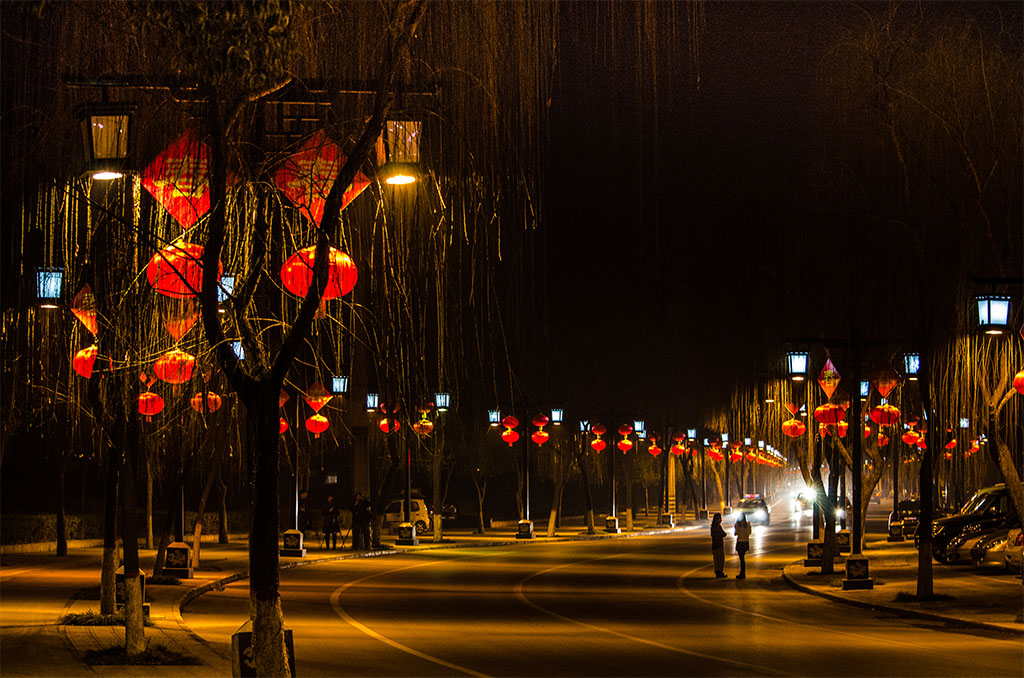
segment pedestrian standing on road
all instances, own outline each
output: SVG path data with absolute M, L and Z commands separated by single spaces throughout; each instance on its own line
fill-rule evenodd
M 734 532 L 736 539 L 736 551 L 739 557 L 740 565 L 740 572 L 737 576 L 737 579 L 745 579 L 745 554 L 749 548 L 749 539 L 752 529 L 751 525 L 747 520 L 745 514 L 741 512 L 735 523 Z
M 711 534 L 711 541 L 715 573 L 716 578 L 722 578 L 726 577 L 724 570 L 725 555 L 724 554 L 724 540 L 726 533 L 722 526 L 722 518 L 721 513 L 715 513 L 713 517 L 710 530 Z
M 352 548 L 356 550 L 369 550 L 371 546 L 370 524 L 373 517 L 370 501 L 358 491 L 353 497 L 352 514 Z
M 327 502 L 323 510 L 323 514 L 324 544 L 325 548 L 336 549 L 337 545 L 337 537 L 339 530 L 339 512 L 332 495 L 327 496 Z

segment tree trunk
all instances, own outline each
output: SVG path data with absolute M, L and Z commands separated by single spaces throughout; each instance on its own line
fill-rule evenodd
M 479 479 L 474 474 L 473 481 L 478 501 L 478 534 L 485 534 L 486 530 L 486 526 L 484 514 L 484 500 L 487 482 L 486 478 Z
M 148 448 L 146 449 L 144 456 L 146 483 L 146 549 L 154 549 L 153 514 L 153 479 L 152 462 Z
M 555 452 L 554 462 L 555 466 L 555 483 L 548 523 L 547 532 L 547 537 L 554 537 L 556 532 L 556 528 L 561 499 L 564 483 L 564 472 L 558 459 L 557 452 Z
M 219 517 L 218 544 L 229 544 L 228 520 L 226 506 L 227 485 L 223 482 L 223 469 L 219 464 L 217 477 L 219 488 Z
M 583 487 L 583 496 L 585 504 L 585 513 L 587 529 L 587 534 L 595 534 L 594 514 L 592 492 L 590 483 L 589 472 L 587 468 L 585 454 L 578 450 L 574 450 L 577 465 L 580 471 L 580 477 Z
M 220 446 L 214 448 L 212 461 L 208 476 L 203 489 L 197 511 L 193 532 L 192 565 L 192 569 L 199 569 L 200 565 L 200 549 L 202 529 L 206 506 L 215 481 L 216 481 L 220 464 Z
M 56 556 L 66 556 L 68 551 L 66 525 L 65 512 L 65 485 L 64 481 L 65 469 L 65 454 L 62 450 L 57 453 L 58 464 L 57 473 L 57 501 L 56 524 L 56 537 L 57 541 L 56 552 Z
M 166 558 L 166 549 L 171 540 L 171 536 L 177 517 L 183 509 L 182 504 L 182 490 L 191 468 L 193 456 L 190 456 L 186 461 L 174 485 L 172 502 L 165 517 L 160 536 L 154 568 L 154 576 L 162 576 Z
M 431 460 L 432 482 L 432 491 L 435 512 L 433 524 L 433 543 L 440 543 L 443 538 L 443 507 L 444 497 L 442 493 L 441 452 L 438 448 L 440 443 L 435 436 L 434 443 L 434 448 Z
M 107 452 L 107 473 L 104 508 L 104 538 L 100 588 L 100 614 L 114 614 L 116 610 L 115 570 L 119 567 L 117 549 L 117 527 L 116 523 L 118 495 L 118 474 L 120 463 L 120 456 L 116 450 L 108 447 Z
M 138 657 L 145 651 L 146 645 L 144 632 L 143 607 L 138 551 L 138 539 L 136 527 L 137 502 L 135 489 L 138 431 L 138 415 L 127 415 L 122 398 L 117 398 L 118 406 L 112 414 L 119 420 L 115 425 L 115 431 L 120 430 L 117 439 L 121 440 L 123 449 L 120 479 L 121 509 L 124 561 L 125 607 L 125 653 L 129 658 Z M 132 416 L 128 421 L 124 422 L 125 416 Z

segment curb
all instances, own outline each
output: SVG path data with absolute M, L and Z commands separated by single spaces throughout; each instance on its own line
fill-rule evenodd
M 815 589 L 798 582 L 787 573 L 786 568 L 800 562 L 795 561 L 782 569 L 782 578 L 795 590 L 824 598 L 836 602 L 866 609 L 883 611 L 902 618 L 915 618 L 941 622 L 953 625 L 980 629 L 1013 636 L 1024 636 L 1024 631 L 1005 627 L 1001 625 L 946 616 L 923 611 L 904 608 L 891 605 L 862 601 L 837 595 L 829 592 Z

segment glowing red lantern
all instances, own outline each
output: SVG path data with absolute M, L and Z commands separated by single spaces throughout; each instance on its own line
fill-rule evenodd
M 519 425 L 519 421 L 514 415 L 509 415 L 502 419 L 502 425 L 509 429 L 514 429 Z
M 381 431 L 387 434 L 397 432 L 400 428 L 400 422 L 396 419 L 385 417 L 380 420 L 379 427 Z
M 724 457 L 720 450 L 714 447 L 707 450 L 707 456 L 715 461 L 723 461 Z
M 633 447 L 633 442 L 627 438 L 623 438 L 616 443 L 617 447 L 625 454 Z
M 878 444 L 880 447 L 884 447 L 888 445 L 890 440 L 888 436 L 883 434 L 879 434 L 878 439 Z
M 845 414 L 844 409 L 837 405 L 831 403 L 827 403 L 816 408 L 813 413 L 815 418 L 819 423 L 828 424 L 836 424 L 844 418 Z
M 202 261 L 203 249 L 200 245 L 184 242 L 177 242 L 154 254 L 147 267 L 147 279 L 157 293 L 176 298 L 183 298 L 197 295 L 201 289 L 202 281 Z M 223 271 L 223 266 L 218 262 L 217 280 L 219 280 Z
M 98 333 L 98 322 L 96 316 L 96 302 L 93 293 L 89 284 L 85 284 L 77 294 L 73 300 L 71 309 L 73 313 L 85 326 L 94 336 Z
M 538 414 L 533 417 L 532 422 L 534 426 L 539 428 L 549 424 L 549 417 L 543 414 Z
M 1018 393 L 1024 395 L 1024 369 L 1015 375 L 1013 379 L 1013 386 Z
M 900 412 L 898 408 L 888 404 L 875 406 L 870 412 L 870 419 L 875 423 L 881 425 L 891 425 L 897 422 L 900 417 Z
M 287 420 L 282 416 L 279 420 L 279 435 L 285 433 L 288 429 L 288 425 Z
M 670 448 L 671 453 L 677 456 L 684 454 L 687 451 L 681 440 L 677 440 L 675 445 Z
M 782 430 L 784 434 L 790 437 L 798 437 L 802 435 L 806 432 L 806 427 L 803 422 L 792 417 L 791 419 L 784 421 L 782 425 Z
M 193 356 L 175 347 L 163 355 L 154 363 L 153 369 L 156 376 L 167 383 L 176 384 L 185 383 L 191 379 L 195 361 Z
M 734 450 L 730 454 L 730 460 L 733 464 L 742 460 L 743 456 L 742 452 Z
M 309 432 L 314 433 L 314 438 L 319 438 L 320 434 L 327 430 L 329 427 L 329 421 L 325 416 L 318 414 L 314 414 L 305 421 L 305 426 Z
M 591 426 L 591 432 L 599 437 L 604 435 L 607 431 L 606 427 L 602 424 L 598 423 Z
M 322 297 L 323 301 L 343 296 L 352 290 L 357 282 L 358 274 L 355 264 L 349 255 L 331 246 L 329 250 L 328 265 L 328 279 Z M 304 298 L 313 282 L 313 269 L 315 246 L 311 246 L 296 252 L 286 261 L 281 270 L 282 281 L 287 291 Z
M 928 448 L 927 447 L 926 439 L 922 436 L 917 442 L 916 444 L 918 448 L 923 450 Z
M 519 439 L 519 433 L 510 428 L 504 431 L 501 435 L 502 440 L 507 443 L 510 447 L 514 445 Z
M 948 442 L 944 445 L 944 449 L 949 450 L 950 450 L 954 449 L 957 445 L 957 440 L 954 438 Z
M 657 456 L 662 453 L 662 449 L 657 446 L 656 441 L 653 441 L 647 451 L 653 456 Z
M 864 427 L 864 436 L 865 438 L 869 438 L 872 434 L 872 430 L 871 426 L 865 424 Z
M 538 430 L 531 435 L 531 440 L 538 445 L 542 445 L 548 441 L 549 435 L 546 431 Z
M 212 413 L 219 409 L 222 403 L 222 399 L 218 394 L 211 392 L 207 392 L 205 401 L 207 411 Z M 190 403 L 191 407 L 198 412 L 202 413 L 204 400 L 202 392 L 198 392 L 191 398 Z
M 72 365 L 75 372 L 87 379 L 91 377 L 95 361 L 98 351 L 98 345 L 93 345 L 80 350 L 74 356 Z
M 311 387 L 307 393 L 303 394 L 303 398 L 316 414 L 334 397 L 330 395 L 319 381 Z
M 146 421 L 151 421 L 152 416 L 159 413 L 164 408 L 164 400 L 157 394 L 148 391 L 139 395 L 138 402 L 139 412 L 146 416 Z
M 619 435 L 624 437 L 627 436 L 633 432 L 633 427 L 627 424 L 622 424 L 617 428 Z
M 279 394 L 279 407 L 283 407 L 287 403 L 290 398 L 289 394 L 282 388 Z
M 591 446 L 595 451 L 599 453 L 603 451 L 606 447 L 606 442 L 600 438 L 597 438 L 591 442 Z
M 429 435 L 432 431 L 434 427 L 433 422 L 426 418 L 422 418 L 414 423 L 412 426 L 413 429 L 418 435 L 425 436 Z
M 910 445 L 915 445 L 921 437 L 917 431 L 913 429 L 908 429 L 910 430 L 905 431 L 901 437 L 901 439 L 905 444 Z

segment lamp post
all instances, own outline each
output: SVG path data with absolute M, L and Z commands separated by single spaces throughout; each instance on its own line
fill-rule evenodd
M 85 104 L 76 110 L 81 127 L 84 156 L 84 173 L 99 181 L 106 181 L 121 178 L 126 168 L 129 157 L 134 104 L 122 102 L 109 102 L 104 87 L 102 103 Z

